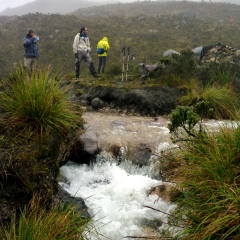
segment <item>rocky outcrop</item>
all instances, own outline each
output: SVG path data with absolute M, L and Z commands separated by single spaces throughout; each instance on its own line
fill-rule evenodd
M 221 63 L 221 62 L 240 63 L 240 50 L 237 49 L 229 46 L 225 46 L 221 44 L 217 44 L 217 45 L 211 48 L 211 49 L 204 53 L 202 60 L 202 63 L 207 64 L 211 62 Z

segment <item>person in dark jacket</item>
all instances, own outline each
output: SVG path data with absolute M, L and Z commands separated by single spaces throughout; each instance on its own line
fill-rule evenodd
M 27 31 L 27 35 L 25 36 L 23 42 L 24 50 L 24 65 L 30 72 L 36 67 L 36 63 L 37 59 L 39 56 L 38 47 L 37 42 L 39 39 L 35 32 L 34 33 L 33 29 L 29 28 Z

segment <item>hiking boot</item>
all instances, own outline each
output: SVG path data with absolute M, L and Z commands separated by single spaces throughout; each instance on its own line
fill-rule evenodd
M 95 73 L 94 78 L 100 78 L 101 76 L 97 74 L 96 75 Z

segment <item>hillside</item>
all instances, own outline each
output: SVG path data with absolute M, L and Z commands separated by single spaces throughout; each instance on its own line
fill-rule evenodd
M 69 1 L 61 0 L 37 0 L 32 2 L 31 2 L 15 8 L 8 8 L 0 13 L 0 15 L 4 15 L 9 16 L 14 15 L 18 15 L 18 16 L 30 13 L 37 13 L 35 12 L 48 14 L 49 13 L 55 13 L 64 14 L 72 12 L 80 8 L 85 8 L 100 5 L 106 4 L 106 1 L 98 2 L 82 0 L 67 0 Z
M 100 17 L 107 16 L 124 16 L 129 17 L 134 15 L 157 16 L 167 15 L 174 16 L 181 16 L 190 18 L 194 18 L 205 20 L 213 20 L 217 21 L 219 20 L 236 22 L 240 22 L 240 5 L 225 3 L 203 2 L 177 1 L 169 2 L 164 2 L 145 1 L 141 2 L 137 2 L 122 4 L 123 3 L 109 4 L 105 6 L 100 6 L 88 8 L 83 11 L 79 9 L 72 13 L 77 16 L 96 16 Z
M 114 68 L 121 72 L 121 59 L 122 55 L 121 51 L 124 46 L 131 46 L 131 54 L 135 55 L 142 61 L 151 63 L 159 61 L 164 51 L 171 49 L 178 51 L 185 49 L 192 49 L 201 45 L 205 45 L 214 44 L 220 42 L 226 45 L 240 49 L 240 20 L 233 22 L 229 16 L 230 21 L 214 21 L 197 19 L 184 19 L 175 15 L 148 16 L 147 14 L 127 16 L 108 16 L 104 17 L 92 16 L 85 16 L 50 14 L 43 14 L 37 13 L 17 17 L 17 16 L 9 18 L 4 17 L 4 23 L 0 27 L 0 77 L 4 76 L 9 73 L 13 66 L 23 61 L 23 50 L 22 41 L 29 27 L 33 28 L 40 37 L 39 46 L 40 52 L 39 65 L 46 65 L 51 64 L 55 70 L 68 74 L 73 73 L 74 69 L 74 56 L 72 50 L 73 40 L 76 34 L 82 26 L 88 26 L 90 40 L 93 50 L 91 55 L 96 65 L 97 61 L 96 46 L 97 42 L 104 36 L 108 37 L 111 48 L 107 59 L 108 68 Z M 130 61 L 130 68 L 138 68 L 137 62 Z M 139 11 L 144 12 L 144 3 L 140 2 L 138 6 Z M 226 12 L 229 10 L 228 5 L 221 4 L 220 7 L 225 7 Z M 82 67 L 84 75 L 88 73 L 87 67 Z M 127 8 L 128 4 L 121 4 L 122 8 Z M 191 4 L 194 7 L 199 6 L 199 3 Z M 175 10 L 180 4 L 176 2 Z M 90 8 L 84 10 L 90 12 Z M 113 7 L 120 4 L 113 4 Z M 216 14 L 212 11 L 212 15 Z

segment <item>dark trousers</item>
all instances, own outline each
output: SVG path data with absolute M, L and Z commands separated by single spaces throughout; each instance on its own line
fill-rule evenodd
M 102 72 L 103 74 L 105 69 L 106 63 L 106 56 L 101 56 L 99 57 L 98 70 L 97 70 L 99 74 L 102 68 Z
M 88 66 L 88 67 L 90 71 L 93 76 L 96 75 L 96 70 L 95 70 L 93 62 L 89 53 L 81 52 L 78 53 L 78 58 L 76 58 L 75 63 L 75 76 L 78 77 L 79 77 L 80 73 L 80 65 L 82 61 L 83 60 L 87 62 Z

